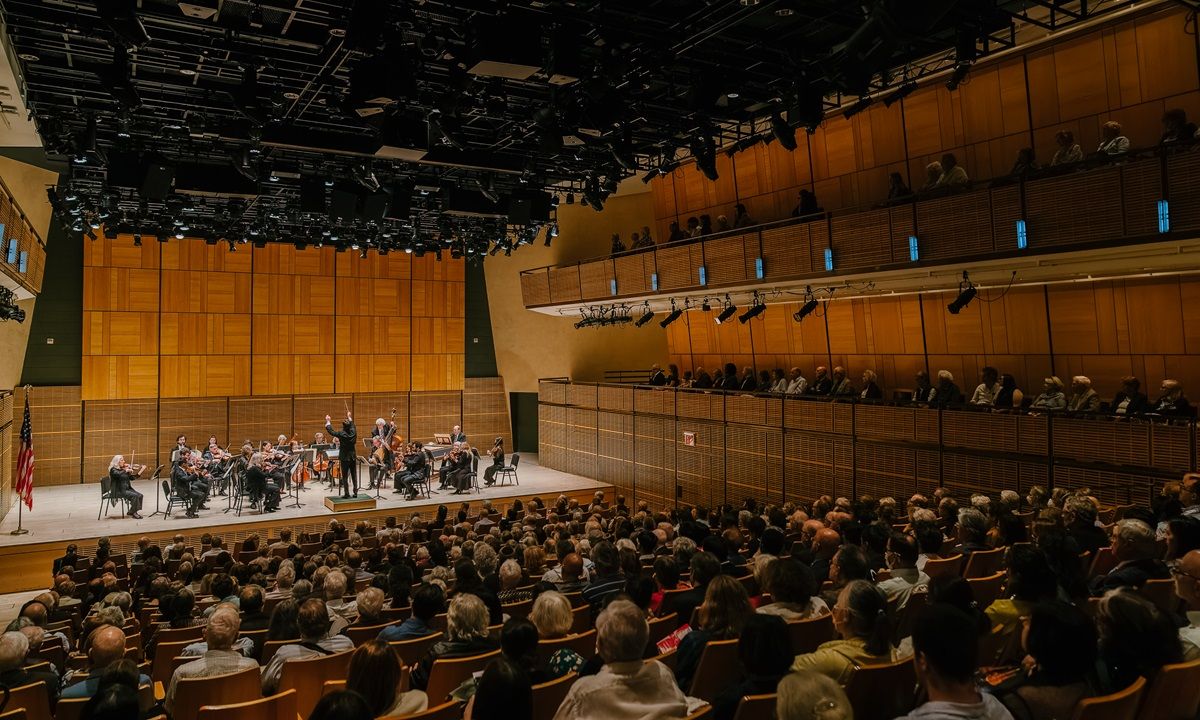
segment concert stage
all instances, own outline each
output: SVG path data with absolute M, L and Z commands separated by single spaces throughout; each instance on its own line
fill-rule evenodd
M 17 507 L 12 509 L 0 524 L 0 586 L 7 592 L 48 587 L 52 560 L 61 555 L 68 542 L 78 542 L 82 554 L 90 554 L 99 536 L 110 536 L 115 552 L 129 552 L 141 535 L 148 535 L 161 545 L 174 533 L 184 534 L 190 541 L 207 532 L 219 534 L 231 545 L 255 531 L 265 536 L 272 528 L 287 524 L 299 532 L 321 531 L 333 517 L 348 525 L 365 518 L 379 525 L 389 515 L 402 522 L 415 513 L 432 518 L 439 504 L 445 504 L 453 513 L 461 502 L 469 502 L 474 512 L 486 498 L 492 500 L 502 511 L 516 498 L 527 500 L 537 495 L 549 504 L 561 493 L 587 501 L 598 488 L 611 497 L 612 486 L 589 479 L 539 466 L 536 455 L 522 453 L 519 470 L 520 484 L 486 488 L 480 493 L 453 495 L 451 491 L 433 492 L 430 498 L 404 501 L 388 487 L 374 509 L 333 513 L 323 503 L 330 492 L 325 484 L 314 484 L 300 494 L 301 508 L 286 507 L 293 502 L 285 497 L 280 511 L 269 514 L 224 512 L 225 497 L 210 497 L 209 506 L 196 520 L 184 517 L 182 510 L 168 518 L 150 515 L 155 507 L 152 483 L 148 479 L 135 482 L 136 489 L 145 495 L 142 520 L 121 518 L 119 506 L 108 508 L 109 516 L 95 519 L 100 505 L 99 483 L 34 488 L 34 511 L 24 513 L 23 525 L 30 533 L 16 536 L 8 534 L 17 527 Z M 375 493 L 359 489 L 362 495 Z

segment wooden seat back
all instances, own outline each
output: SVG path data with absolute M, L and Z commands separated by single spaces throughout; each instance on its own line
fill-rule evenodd
M 777 695 L 773 693 L 769 694 L 743 696 L 734 715 L 733 720 L 774 720 Z
M 967 559 L 963 574 L 966 579 L 987 577 L 999 572 L 1003 567 L 1006 549 L 1002 547 L 991 550 L 972 552 Z
M 1189 662 L 1165 665 L 1159 670 L 1145 692 L 1145 696 L 1138 714 L 1138 720 L 1194 720 L 1200 712 L 1200 660 Z
M 431 707 L 422 712 L 401 717 L 399 716 L 380 718 L 377 720 L 458 720 L 462 717 L 463 711 L 462 705 L 458 701 L 453 700 Z
M 200 708 L 196 716 L 198 720 L 297 720 L 296 691 L 287 690 L 271 696 L 239 703 L 220 705 L 206 705 Z
M 533 686 L 532 690 L 533 702 L 532 720 L 553 720 L 555 714 L 565 698 L 571 686 L 578 677 L 576 673 L 572 672 L 559 678 Z
M 1000 597 L 1003 590 L 1007 573 L 999 571 L 989 576 L 969 578 L 967 581 L 971 589 L 974 600 L 979 608 L 987 608 Z
M 49 697 L 48 690 L 44 682 L 40 681 L 10 689 L 7 709 L 24 709 L 27 720 L 52 720 L 49 703 Z
M 389 645 L 398 652 L 404 665 L 408 666 L 416 663 L 427 654 L 432 646 L 444 638 L 443 633 L 435 632 L 424 637 L 407 640 L 390 642 Z
M 960 554 L 945 558 L 931 558 L 927 560 L 923 570 L 931 579 L 947 575 L 959 575 L 965 558 Z
M 499 656 L 501 651 L 497 650 L 484 654 L 459 658 L 443 658 L 435 660 L 430 671 L 426 692 L 431 703 L 440 703 L 449 696 L 451 692 L 476 672 L 483 670 L 489 661 Z
M 738 638 L 727 640 L 713 640 L 706 644 L 696 669 L 688 695 L 711 702 L 727 687 L 740 681 L 742 673 L 737 656 Z
M 1072 720 L 1135 720 L 1140 703 L 1147 684 L 1145 678 L 1140 677 L 1126 688 L 1118 692 L 1107 695 L 1081 700 L 1075 709 Z
M 832 614 L 826 614 L 818 617 L 805 620 L 791 621 L 787 623 L 793 651 L 797 655 L 813 652 L 823 643 L 834 639 L 834 629 L 832 619 Z
M 224 705 L 242 703 L 261 698 L 260 670 L 256 667 L 249 667 L 238 672 L 208 677 L 180 679 L 176 684 L 172 720 L 197 720 L 198 709 L 205 705 Z
M 537 649 L 538 657 L 544 662 L 548 662 L 551 656 L 560 649 L 565 648 L 573 650 L 585 659 L 590 659 L 596 655 L 596 630 L 590 630 L 583 633 L 571 635 L 561 638 L 539 640 Z
M 846 693 L 854 710 L 856 720 L 889 720 L 907 714 L 915 705 L 916 674 L 913 661 L 911 657 L 897 662 L 877 665 L 863 665 L 854 672 L 846 686 Z
M 296 712 L 302 717 L 307 717 L 320 699 L 324 681 L 328 679 L 345 679 L 352 650 L 347 650 L 339 653 L 300 659 L 293 659 L 283 662 L 278 690 L 296 690 Z

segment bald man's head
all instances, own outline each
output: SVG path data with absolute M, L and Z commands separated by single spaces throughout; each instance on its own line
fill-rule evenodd
M 1175 583 L 1176 594 L 1188 604 L 1190 610 L 1200 610 L 1200 550 L 1192 550 L 1181 558 L 1173 571 Z
M 88 655 L 93 669 L 100 669 L 108 666 L 124 657 L 126 637 L 122 629 L 109 625 L 105 625 L 96 630 L 92 635 Z
M 841 541 L 840 535 L 834 530 L 827 528 L 823 528 L 816 532 L 813 543 L 813 549 L 816 557 L 825 559 L 832 558 L 839 548 Z
M 36 625 L 41 627 L 46 624 L 48 616 L 48 607 L 40 601 L 31 601 L 25 605 L 20 615 L 29 618 Z

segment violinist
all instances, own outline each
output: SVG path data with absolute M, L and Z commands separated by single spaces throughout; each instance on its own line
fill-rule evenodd
M 405 500 L 414 500 L 417 496 L 414 484 L 424 479 L 427 464 L 427 460 L 421 443 L 417 442 L 406 446 L 402 461 L 404 466 L 396 477 L 394 493 L 405 493 Z
M 498 471 L 504 466 L 505 456 L 502 437 L 496 437 L 493 447 L 488 451 L 492 459 L 492 464 L 485 469 L 484 474 L 485 485 L 490 487 L 496 482 L 495 477 Z
M 357 432 L 350 412 L 348 410 L 345 419 L 342 423 L 342 429 L 339 433 L 333 429 L 330 416 L 326 416 L 325 430 L 331 436 L 337 439 L 339 444 L 340 486 L 343 498 L 351 498 L 350 488 L 353 487 L 354 494 L 358 495 L 357 468 L 357 459 L 355 453 L 357 438 Z
M 129 517 L 139 520 L 143 517 L 139 514 L 143 501 L 143 495 L 132 487 L 133 479 L 142 473 L 146 467 L 142 465 L 130 465 L 123 456 L 118 454 L 113 457 L 110 463 L 108 472 L 110 480 L 110 502 L 123 498 L 129 503 Z
M 452 467 L 448 474 L 450 482 L 455 488 L 454 494 L 462 494 L 469 491 L 471 484 L 470 475 L 473 469 L 474 455 L 468 443 L 463 442 Z
M 179 453 L 173 459 L 174 461 L 179 462 L 185 459 L 186 455 L 190 453 L 190 449 L 186 444 L 186 435 L 182 434 L 177 436 L 177 444 L 173 449 L 172 454 Z
M 270 513 L 278 511 L 280 503 L 280 485 L 276 482 L 276 477 L 268 474 L 265 467 L 265 455 L 260 452 L 252 455 L 245 475 L 245 481 L 253 503 L 257 504 L 261 502 L 263 512 Z
M 287 454 L 274 446 L 268 441 L 263 441 L 260 447 L 260 452 L 263 456 L 262 468 L 265 474 L 277 487 L 285 490 L 289 489 L 288 477 L 285 468 L 288 458 Z
M 219 480 L 223 475 L 229 461 L 232 457 L 229 453 L 221 448 L 218 443 L 216 436 L 210 436 L 207 446 L 203 452 L 202 457 L 208 464 L 210 469 L 214 470 Z M 220 495 L 225 495 L 226 489 L 222 484 L 218 489 Z
M 192 455 L 188 453 L 182 457 L 180 461 L 175 464 L 172 470 L 172 480 L 178 495 L 186 500 L 187 506 L 186 516 L 190 518 L 198 517 L 198 509 L 208 509 L 203 504 L 207 496 L 208 487 L 198 475 L 192 461 Z
M 438 470 L 439 476 L 439 489 L 445 489 L 450 485 L 448 476 L 451 471 L 455 469 L 455 464 L 458 459 L 463 443 L 459 442 L 455 442 L 449 453 L 444 457 Z

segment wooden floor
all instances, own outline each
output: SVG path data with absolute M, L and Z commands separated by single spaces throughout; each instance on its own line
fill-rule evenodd
M 198 518 L 150 516 L 154 509 L 154 495 L 150 480 L 135 482 L 136 489 L 147 497 L 141 520 L 121 517 L 119 506 L 97 520 L 99 506 L 99 484 L 60 486 L 34 489 L 34 511 L 24 513 L 23 525 L 30 533 L 22 535 L 9 534 L 17 526 L 18 510 L 14 507 L 0 523 L 0 590 L 8 592 L 48 587 L 52 559 L 61 555 L 68 542 L 78 542 L 83 553 L 88 555 L 99 537 L 109 536 L 116 553 L 131 549 L 138 536 L 148 535 L 161 544 L 176 532 L 185 535 L 189 541 L 206 532 L 220 533 L 227 541 L 235 541 L 252 532 L 267 533 L 284 524 L 302 531 L 317 531 L 335 515 L 322 503 L 329 491 L 323 483 L 300 493 L 301 508 L 284 507 L 272 514 L 222 512 L 226 505 L 224 497 L 210 498 L 210 510 L 201 511 Z M 375 509 L 336 514 L 347 526 L 362 518 L 378 524 L 389 515 L 403 522 L 415 512 L 430 518 L 441 503 L 455 510 L 460 502 L 468 502 L 475 511 L 488 498 L 504 510 L 513 499 L 539 496 L 549 503 L 561 493 L 586 501 L 596 489 L 611 493 L 611 486 L 590 479 L 538 466 L 536 455 L 522 454 L 519 472 L 520 484 L 486 488 L 483 492 L 457 496 L 444 491 L 427 499 L 404 501 L 387 489 Z

